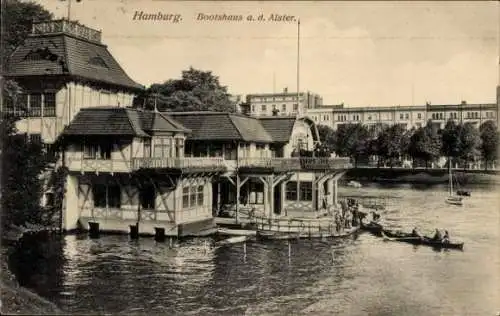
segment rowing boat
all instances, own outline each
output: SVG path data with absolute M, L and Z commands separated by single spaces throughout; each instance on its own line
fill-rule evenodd
M 456 249 L 463 250 L 464 243 L 455 243 L 436 240 L 432 238 L 424 236 L 425 237 L 417 237 L 411 234 L 403 233 L 395 233 L 388 230 L 382 230 L 381 234 L 384 240 L 393 241 L 405 242 L 410 243 L 416 245 L 425 245 L 430 246 L 434 248 L 447 249 Z
M 373 234 L 377 236 L 381 236 L 381 233 L 383 229 L 383 227 L 381 224 L 372 221 L 367 224 L 364 224 L 362 220 L 360 228 Z

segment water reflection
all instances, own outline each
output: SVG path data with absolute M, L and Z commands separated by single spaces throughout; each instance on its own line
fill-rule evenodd
M 357 238 L 335 241 L 293 241 L 290 246 L 290 256 L 287 242 L 280 241 L 257 243 L 238 244 L 216 248 L 212 239 L 192 239 L 169 246 L 169 242 L 158 243 L 148 237 L 130 241 L 127 236 L 103 236 L 99 239 L 90 239 L 86 236 L 68 236 L 61 240 L 34 243 L 29 250 L 21 250 L 11 257 L 12 266 L 16 267 L 22 284 L 29 286 L 58 304 L 69 313 L 98 313 L 216 315 L 306 314 L 371 315 L 472 315 L 495 313 L 499 281 L 497 272 L 500 268 L 498 248 L 498 211 L 493 207 L 498 201 L 495 191 L 475 188 L 465 208 L 458 208 L 444 204 L 446 186 L 417 190 L 401 187 L 389 189 L 376 186 L 361 188 L 361 194 L 391 196 L 391 203 L 382 213 L 384 224 L 407 231 L 415 226 L 430 234 L 436 227 L 449 230 L 451 237 L 465 242 L 465 251 L 435 251 L 431 248 L 393 242 L 385 242 L 368 234 L 362 234 Z

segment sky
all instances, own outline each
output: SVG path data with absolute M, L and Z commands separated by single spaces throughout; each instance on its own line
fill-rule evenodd
M 72 1 L 70 17 L 85 25 L 102 30 L 103 41 L 131 78 L 146 86 L 179 77 L 182 71 L 192 67 L 213 72 L 232 94 L 271 93 L 287 87 L 289 91 L 297 91 L 297 20 L 300 19 L 300 89 L 317 93 L 323 96 L 324 104 L 344 104 L 348 106 L 369 106 L 436 104 L 456 104 L 463 100 L 469 103 L 495 103 L 499 72 L 499 22 L 500 7 L 497 1 L 423 2 L 366 2 L 314 1 L 300 2 L 258 1 L 240 2 L 218 1 L 213 2 L 141 0 L 84 0 L 78 2 Z M 57 17 L 66 17 L 68 1 L 54 0 L 36 0 Z M 169 21 L 134 20 L 135 13 L 180 14 L 182 20 L 176 23 Z M 199 21 L 199 13 L 208 14 L 243 15 L 243 21 Z M 270 14 L 295 16 L 289 21 L 269 21 Z M 268 21 L 256 21 L 261 13 Z M 252 15 L 255 21 L 247 21 L 247 15 Z

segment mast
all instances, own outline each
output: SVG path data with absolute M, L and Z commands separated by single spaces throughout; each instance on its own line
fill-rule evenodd
M 297 60 L 296 73 L 297 79 L 296 77 L 297 83 L 296 82 L 297 87 L 297 115 L 299 114 L 300 110 L 300 61 L 300 19 L 298 20 L 297 29 Z
M 451 158 L 450 156 L 448 161 L 449 177 L 449 192 L 450 196 L 453 195 L 453 184 L 452 177 L 451 162 Z

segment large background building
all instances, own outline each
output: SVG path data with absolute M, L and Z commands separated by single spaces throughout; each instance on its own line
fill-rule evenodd
M 476 104 L 469 104 L 465 100 L 457 104 L 435 105 L 428 103 L 426 105 L 408 106 L 379 106 L 357 107 L 345 107 L 342 105 L 324 106 L 307 110 L 306 113 L 315 123 L 328 126 L 335 129 L 344 124 L 354 124 L 359 123 L 367 125 L 383 124 L 390 125 L 399 124 L 403 126 L 407 129 L 423 127 L 430 119 L 442 129 L 445 125 L 447 120 L 452 119 L 458 122 L 465 122 L 474 124 L 478 127 L 486 121 L 491 120 L 497 122 L 499 105 L 494 103 Z
M 250 94 L 246 97 L 247 108 L 242 110 L 242 112 L 255 116 L 287 115 L 301 114 L 308 109 L 316 108 L 323 104 L 323 100 L 321 96 L 317 94 L 309 92 L 289 92 L 286 87 L 281 93 L 272 93 Z

